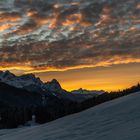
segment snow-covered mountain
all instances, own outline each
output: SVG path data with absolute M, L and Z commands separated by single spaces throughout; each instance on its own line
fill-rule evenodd
M 44 84 L 43 83 L 40 79 L 35 77 L 33 74 L 29 74 L 20 76 L 17 76 L 12 73 L 8 71 L 3 72 L 2 70 L 0 73 L 0 81 L 8 84 L 15 87 L 19 88 L 23 88 L 27 86 L 34 85 L 38 86 L 43 87 Z
M 22 88 L 26 89 L 30 91 L 34 91 L 39 90 L 39 89 L 43 91 L 48 90 L 54 92 L 61 92 L 63 90 L 60 85 L 58 81 L 54 79 L 52 81 L 45 83 L 40 80 L 41 79 L 37 77 L 36 78 L 34 74 L 29 74 L 18 76 L 15 75 L 9 71 L 4 71 L 6 72 L 1 71 L 0 74 L 0 81 L 6 83 L 10 85 L 18 88 Z
M 35 140 L 86 140 L 84 139 L 91 140 L 139 140 L 140 138 L 139 127 L 140 129 L 140 115 L 139 111 L 140 105 L 140 92 L 133 94 L 102 104 L 95 107 L 79 113 L 61 118 L 52 122 L 39 126 L 29 127 L 31 128 L 21 128 L 13 130 L 1 130 L 0 133 L 0 139 L 3 140 L 19 140 L 17 139 L 24 140 L 32 139 Z M 59 127 L 62 126 L 64 127 Z
M 62 90 L 62 88 L 58 81 L 55 79 L 53 79 L 53 80 L 46 83 L 45 84 L 46 89 L 47 89 L 54 92 L 61 92 Z
M 55 79 L 52 80 L 52 81 L 45 83 L 40 80 L 40 78 L 36 77 L 34 76 L 36 75 L 30 74 L 25 75 L 17 76 L 12 73 L 8 71 L 3 72 L 2 70 L 0 73 L 0 81 L 12 86 L 17 87 L 15 88 L 20 88 L 25 89 L 32 92 L 47 93 L 47 94 L 49 93 L 56 97 L 61 98 L 73 100 L 75 100 L 75 96 L 71 94 L 68 93 L 68 92 L 61 88 L 61 86 L 57 80 Z
M 80 88 L 81 89 L 70 91 L 74 94 L 95 94 L 93 95 L 97 96 L 102 94 L 106 92 L 102 90 L 99 91 L 95 90 L 88 90 Z
M 6 72 L 0 71 L 0 81 L 9 85 L 13 86 L 17 88 L 25 89 L 31 92 L 45 93 L 46 94 L 47 92 L 47 95 L 50 94 L 58 98 L 64 99 L 68 99 L 73 101 L 77 101 L 80 102 L 86 100 L 86 99 L 91 98 L 96 95 L 99 95 L 103 92 L 97 91 L 96 90 L 96 94 L 92 94 L 94 93 L 91 91 L 82 90 L 85 92 L 89 94 L 82 94 L 76 95 L 78 94 L 72 94 L 77 92 L 69 92 L 63 89 L 59 83 L 56 79 L 54 79 L 51 81 L 45 83 L 40 80 L 41 79 L 32 74 L 29 74 L 18 76 L 15 75 L 9 71 L 4 71 Z

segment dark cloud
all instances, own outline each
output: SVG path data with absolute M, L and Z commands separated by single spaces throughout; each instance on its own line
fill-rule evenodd
M 85 1 L 79 0 L 79 2 L 75 1 L 70 1 L 66 2 L 62 1 L 50 1 L 40 0 L 36 1 L 22 0 L 15 0 L 14 4 L 15 8 L 14 11 L 6 11 L 1 13 L 0 21 L 4 23 L 9 21 L 10 23 L 17 22 L 19 25 L 9 32 L 2 33 L 2 35 L 7 35 L 1 46 L 0 51 L 0 61 L 4 66 L 4 63 L 10 65 L 15 64 L 19 67 L 21 63 L 32 67 L 31 71 L 35 69 L 40 70 L 45 70 L 48 68 L 67 69 L 75 67 L 80 67 L 117 64 L 122 63 L 140 62 L 140 39 L 139 41 L 140 33 L 140 5 L 140 0 L 128 0 L 126 3 L 122 0 L 117 0 L 107 1 L 107 0 L 103 2 L 95 0 L 91 2 L 92 1 Z M 7 30 L 8 26 L 1 30 L 0 31 Z M 19 20 L 12 20 L 11 17 L 16 18 Z M 12 38 L 15 36 L 15 39 Z
M 20 34 L 25 34 L 29 33 L 33 31 L 38 27 L 36 23 L 32 20 L 30 20 L 23 25 L 18 28 L 14 33 L 18 34 L 22 35 Z

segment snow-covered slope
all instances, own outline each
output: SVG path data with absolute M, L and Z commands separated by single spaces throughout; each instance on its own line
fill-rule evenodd
M 140 92 L 138 93 L 132 94 L 128 96 L 117 99 L 97 106 L 77 114 L 71 115 L 40 126 L 36 126 L 28 128 L 19 129 L 11 130 L 12 131 L 2 130 L 0 132 L 0 140 L 34 140 L 89 140 L 139 140 L 140 138 L 140 110 L 139 112 L 140 106 Z

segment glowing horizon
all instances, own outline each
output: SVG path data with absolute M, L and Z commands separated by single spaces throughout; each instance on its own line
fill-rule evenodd
M 107 0 L 102 1 L 98 0 L 85 0 L 87 1 L 79 0 L 66 1 L 60 0 L 2 0 L 0 3 L 0 70 L 9 70 L 17 74 L 23 74 L 34 73 L 45 81 L 55 78 L 59 80 L 63 88 L 70 90 L 81 88 L 101 90 L 117 90 L 126 88 L 138 82 L 140 78 L 139 72 L 140 68 L 140 12 L 140 0 L 127 0 L 127 2 L 121 1 L 117 2 L 114 0 L 109 1 Z M 118 75 L 114 68 L 118 69 Z M 82 75 L 88 76 L 86 78 Z
M 63 71 L 58 71 L 43 73 L 37 73 L 36 76 L 39 76 L 44 82 L 49 81 L 55 78 L 56 79 L 58 80 L 63 88 L 69 91 L 74 90 L 81 88 L 91 90 L 99 90 L 112 91 L 116 91 L 128 88 L 135 85 L 140 82 L 140 74 L 139 72 L 140 68 L 140 64 L 138 63 L 132 63 L 130 64 L 122 64 L 114 65 L 106 67 L 86 68 L 78 69 Z M 134 69 L 129 69 L 132 68 Z
M 43 71 L 35 73 L 36 77 L 38 77 L 44 82 L 50 81 L 53 79 L 57 79 L 60 83 L 62 87 L 63 88 L 68 91 L 76 90 L 82 88 L 82 89 L 93 90 L 115 91 L 122 90 L 130 87 L 135 85 L 140 82 L 140 74 L 139 72 L 140 68 L 140 64 L 138 63 L 130 63 L 126 64 L 117 64 L 108 66 L 88 67 L 80 68 L 65 70 L 61 70 Z M 25 72 L 21 68 L 17 69 L 10 69 L 11 72 L 17 75 L 27 74 L 31 74 L 29 73 L 23 73 Z M 129 69 L 132 68 L 133 66 L 133 69 Z M 3 69 L 6 70 L 8 69 Z

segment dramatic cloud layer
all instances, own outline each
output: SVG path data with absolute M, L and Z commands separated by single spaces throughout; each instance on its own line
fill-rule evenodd
M 140 0 L 126 0 L 128 1 L 120 0 L 74 0 L 2 0 L 0 3 L 0 70 L 13 69 L 22 70 L 26 72 L 37 72 L 55 70 L 63 70 L 84 67 L 88 67 L 105 66 L 113 64 L 129 63 L 134 62 L 140 63 Z

